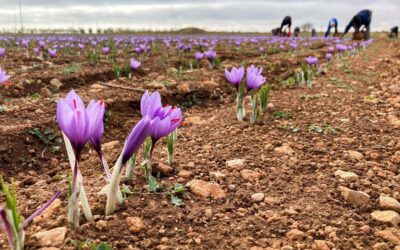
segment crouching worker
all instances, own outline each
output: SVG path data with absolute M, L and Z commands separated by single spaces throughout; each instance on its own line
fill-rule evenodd
M 317 35 L 316 29 L 314 28 L 312 28 L 311 35 L 311 37 L 316 37 Z
M 372 11 L 368 10 L 362 10 L 356 15 L 355 15 L 347 26 L 342 37 L 347 34 L 352 26 L 355 30 L 355 34 L 359 33 L 361 29 L 361 27 L 365 28 L 365 32 L 364 39 L 369 39 L 370 37 L 370 26 L 372 18 Z
M 292 36 L 291 35 L 291 30 L 292 20 L 290 16 L 285 16 L 282 22 L 280 29 L 280 35 L 285 34 L 283 33 L 283 29 L 286 25 L 287 26 L 289 30 L 287 34 L 288 37 Z
M 330 34 L 331 29 L 334 28 L 335 32 L 334 30 L 334 35 L 335 37 L 338 33 L 338 20 L 335 18 L 333 18 L 329 20 L 328 28 L 325 34 L 325 37 L 328 37 Z
M 298 27 L 297 26 L 294 30 L 294 37 L 298 37 L 300 33 L 300 28 Z
M 389 35 L 390 38 L 398 38 L 398 28 L 399 30 L 398 26 L 394 26 L 396 27 L 392 27 Z

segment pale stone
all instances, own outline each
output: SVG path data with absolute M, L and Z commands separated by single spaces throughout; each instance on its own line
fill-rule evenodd
M 338 176 L 342 179 L 346 180 L 347 181 L 357 181 L 359 177 L 358 176 L 358 175 L 352 172 L 348 172 L 340 170 L 336 170 L 338 171 L 335 171 L 334 175 L 337 176 Z
M 34 218 L 33 221 L 34 224 L 38 224 L 48 220 L 58 211 L 61 205 L 61 200 L 59 199 L 55 199 L 51 205 L 44 211 L 39 215 Z
M 251 181 L 254 182 L 260 179 L 261 177 L 261 173 L 259 173 L 259 172 L 247 169 L 243 169 L 245 170 L 240 171 L 240 174 L 243 179 L 247 181 Z
M 252 195 L 251 198 L 252 200 L 256 202 L 261 202 L 264 198 L 266 196 L 262 193 L 256 193 Z
M 381 195 L 379 198 L 379 205 L 382 209 L 393 210 L 399 212 L 400 212 L 400 202 L 399 202 L 395 199 L 390 197 Z
M 351 159 L 355 159 L 356 160 L 361 161 L 364 157 L 361 153 L 357 151 L 350 150 L 349 149 L 348 154 Z
M 292 155 L 294 154 L 294 150 L 290 147 L 286 145 L 283 145 L 283 146 L 275 148 L 274 151 L 279 154 L 284 155 Z
M 303 234 L 305 233 L 297 229 L 293 229 L 289 231 L 286 235 L 289 239 L 293 241 L 297 240 L 301 240 L 303 239 L 305 235 Z
M 345 187 L 341 186 L 339 187 L 339 191 L 340 191 L 342 196 L 346 201 L 354 206 L 362 206 L 367 204 L 370 202 L 369 197 L 369 195 L 361 191 L 355 191 Z
M 390 224 L 394 226 L 396 226 L 398 225 L 400 221 L 400 217 L 398 213 L 393 211 L 388 210 L 386 211 L 373 211 L 375 212 L 371 213 L 371 217 L 375 220 L 383 223 Z
M 138 217 L 127 217 L 126 220 L 126 224 L 128 227 L 131 233 L 138 233 L 143 229 L 145 228 L 145 225 L 142 219 Z
M 194 179 L 187 183 L 186 185 L 192 193 L 199 197 L 205 199 L 203 198 L 212 197 L 218 199 L 218 198 L 222 198 L 226 197 L 226 194 L 224 190 L 220 188 L 219 184 Z
M 39 232 L 33 235 L 33 237 L 37 239 L 37 244 L 41 247 L 58 247 L 62 245 L 65 239 L 67 231 L 67 227 L 60 227 L 45 231 Z
M 244 160 L 242 159 L 234 159 L 226 161 L 226 166 L 230 167 L 231 168 L 240 168 L 244 167 Z

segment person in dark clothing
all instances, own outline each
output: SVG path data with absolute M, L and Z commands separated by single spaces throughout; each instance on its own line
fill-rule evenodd
M 299 27 L 295 27 L 294 32 L 294 37 L 298 37 L 300 33 L 300 28 Z
M 316 37 L 317 36 L 317 32 L 316 32 L 315 28 L 313 28 L 311 33 L 311 37 Z
M 342 36 L 342 37 L 347 34 L 351 27 L 354 27 L 356 33 L 360 32 L 361 27 L 364 26 L 366 30 L 365 33 L 365 39 L 369 39 L 370 37 L 370 26 L 372 18 L 372 11 L 368 10 L 363 10 L 358 13 L 358 14 L 354 16 L 348 25 L 347 25 L 343 35 Z
M 288 26 L 289 29 L 288 34 L 289 38 L 291 35 L 291 30 L 292 20 L 290 16 L 285 16 L 280 27 L 280 34 L 283 34 L 283 28 L 286 26 Z
M 273 36 L 280 36 L 280 27 L 274 29 L 273 28 L 271 32 Z
M 394 26 L 396 27 L 392 27 L 390 33 L 389 37 L 391 38 L 396 37 L 394 38 L 398 38 L 398 30 L 399 30 L 398 26 Z
M 335 30 L 334 35 L 337 35 L 338 31 L 338 20 L 335 18 L 333 18 L 329 20 L 328 28 L 325 34 L 325 37 L 328 37 L 330 34 L 331 28 L 334 28 Z

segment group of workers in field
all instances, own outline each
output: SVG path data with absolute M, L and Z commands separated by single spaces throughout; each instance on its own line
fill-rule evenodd
M 349 31 L 353 27 L 355 31 L 354 37 L 360 39 L 370 39 L 370 32 L 372 16 L 372 11 L 368 10 L 362 10 L 354 16 L 346 27 L 343 34 L 339 35 L 343 38 Z M 274 36 L 291 36 L 292 18 L 289 16 L 285 16 L 282 22 L 280 27 L 271 31 Z M 331 30 L 334 29 L 334 36 L 339 36 L 338 28 L 338 22 L 337 18 L 333 18 L 329 20 L 327 31 L 324 36 L 326 37 L 330 36 Z M 398 26 L 392 28 L 390 32 L 389 37 L 398 37 Z M 296 37 L 300 35 L 300 28 L 295 26 L 293 35 Z M 316 36 L 317 34 L 315 29 L 312 29 L 312 37 Z M 289 29 L 286 32 L 286 26 Z M 361 33 L 362 37 L 359 37 Z

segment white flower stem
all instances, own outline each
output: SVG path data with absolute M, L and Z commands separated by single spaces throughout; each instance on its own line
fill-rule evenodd
M 114 214 L 117 200 L 118 189 L 119 187 L 121 174 L 122 162 L 122 154 L 121 154 L 118 159 L 114 167 L 114 168 L 110 182 L 109 187 L 109 192 L 107 196 L 106 211 L 106 215 L 110 215 Z
M 83 179 L 82 175 L 78 169 L 77 184 L 78 184 L 76 189 L 81 191 L 78 193 L 79 197 L 80 202 L 81 200 L 84 215 L 87 221 L 93 221 L 93 217 L 89 203 L 86 194 L 83 184 Z M 66 148 L 69 161 L 72 171 L 73 171 L 75 160 L 75 155 L 71 144 L 69 140 L 65 134 L 63 132 L 63 136 Z M 75 202 L 79 205 L 79 203 L 77 199 Z

